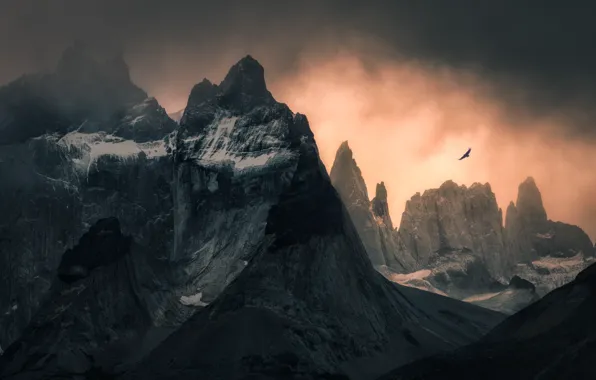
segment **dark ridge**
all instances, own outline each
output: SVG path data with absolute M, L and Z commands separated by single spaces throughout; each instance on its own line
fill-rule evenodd
M 214 98 L 216 95 L 218 90 L 218 86 L 214 84 L 205 78 L 200 82 L 193 87 L 189 96 L 188 103 L 194 105 L 198 105 L 202 104 L 207 101 Z

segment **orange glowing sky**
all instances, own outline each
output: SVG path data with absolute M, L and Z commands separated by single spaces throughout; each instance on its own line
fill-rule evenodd
M 388 187 L 390 211 L 395 225 L 399 224 L 406 200 L 416 193 L 439 186 L 448 179 L 468 186 L 475 182 L 490 183 L 500 206 L 505 210 L 508 203 L 516 198 L 518 185 L 528 176 L 534 176 L 541 191 L 549 218 L 579 225 L 595 239 L 596 235 L 596 199 L 593 195 L 596 185 L 594 146 L 587 142 L 567 140 L 561 135 L 565 121 L 537 117 L 515 120 L 503 104 L 490 98 L 488 83 L 468 72 L 423 66 L 414 62 L 380 62 L 372 69 L 365 66 L 356 54 L 338 53 L 331 57 L 306 56 L 294 74 L 268 80 L 268 86 L 277 100 L 288 104 L 293 111 L 307 115 L 314 133 L 324 163 L 329 171 L 341 141 L 348 141 L 367 184 L 370 198 L 374 197 L 375 184 L 383 180 Z M 183 107 L 179 99 L 173 104 L 160 99 L 170 113 Z M 471 158 L 461 161 L 457 160 L 468 147 L 472 147 Z

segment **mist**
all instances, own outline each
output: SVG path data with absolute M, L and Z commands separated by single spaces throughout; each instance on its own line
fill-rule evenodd
M 343 52 L 331 57 L 315 59 L 311 56 L 304 59 L 297 73 L 274 81 L 270 86 L 278 100 L 285 102 L 296 112 L 305 113 L 309 119 L 325 165 L 330 170 L 337 149 L 342 141 L 347 140 L 361 169 L 372 199 L 376 183 L 384 181 L 388 189 L 390 210 L 395 223 L 399 223 L 406 201 L 417 192 L 438 187 L 447 179 L 470 187 L 474 182 L 490 183 L 501 209 L 505 210 L 509 202 L 516 200 L 518 185 L 528 176 L 534 177 L 540 189 L 549 218 L 579 225 L 587 231 L 593 239 L 596 235 L 596 199 L 593 195 L 596 184 L 594 145 L 591 141 L 561 136 L 569 127 L 564 121 L 547 115 L 515 118 L 510 117 L 516 111 L 498 99 L 491 98 L 492 86 L 473 73 L 442 68 L 433 68 L 414 62 L 378 62 L 374 68 L 367 67 L 358 56 L 349 52 Z M 457 161 L 468 147 L 472 147 L 471 158 Z

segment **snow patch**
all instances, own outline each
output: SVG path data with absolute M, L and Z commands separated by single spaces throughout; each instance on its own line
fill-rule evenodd
M 425 269 L 410 273 L 402 274 L 393 273 L 391 277 L 396 282 L 402 283 L 407 281 L 424 279 L 431 275 L 432 271 L 428 269 Z
M 496 292 L 492 293 L 486 293 L 474 295 L 463 299 L 463 301 L 468 302 L 475 302 L 487 300 L 499 295 L 502 292 Z
M 538 260 L 532 261 L 532 265 L 537 268 L 549 269 L 549 271 L 553 271 L 558 269 L 562 270 L 566 270 L 571 269 L 577 267 L 581 267 L 585 266 L 585 262 L 582 254 L 581 253 L 574 256 L 565 258 L 560 258 L 547 256 Z
M 181 296 L 180 299 L 180 303 L 186 306 L 195 306 L 204 307 L 208 305 L 208 303 L 202 301 L 202 292 L 193 295 L 187 296 Z
M 241 171 L 252 168 L 264 167 L 280 159 L 292 158 L 294 155 L 286 149 L 282 148 L 282 143 L 274 134 L 278 133 L 284 124 L 279 119 L 265 125 L 250 126 L 246 131 L 235 131 L 240 122 L 238 117 L 222 117 L 208 127 L 206 135 L 193 136 L 185 139 L 185 143 L 201 143 L 201 148 L 196 152 L 196 160 L 198 164 L 224 164 L 233 165 L 235 169 Z M 242 139 L 238 138 L 238 133 L 242 134 Z M 259 149 L 250 149 L 258 146 Z
M 85 169 L 88 175 L 90 169 L 101 156 L 110 156 L 119 158 L 123 160 L 137 157 L 141 152 L 145 153 L 147 158 L 155 158 L 167 155 L 165 144 L 163 140 L 141 143 L 137 143 L 131 140 L 126 140 L 119 137 L 107 134 L 105 132 L 91 133 L 82 133 L 74 131 L 65 135 L 59 140 L 59 144 L 67 148 L 75 147 L 79 149 L 84 153 L 82 158 L 77 158 L 73 160 L 81 169 Z

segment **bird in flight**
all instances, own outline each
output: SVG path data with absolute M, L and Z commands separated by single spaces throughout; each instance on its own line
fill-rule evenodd
M 458 159 L 461 160 L 462 160 L 469 157 L 470 156 L 471 148 L 469 148 L 464 155 L 460 158 Z

